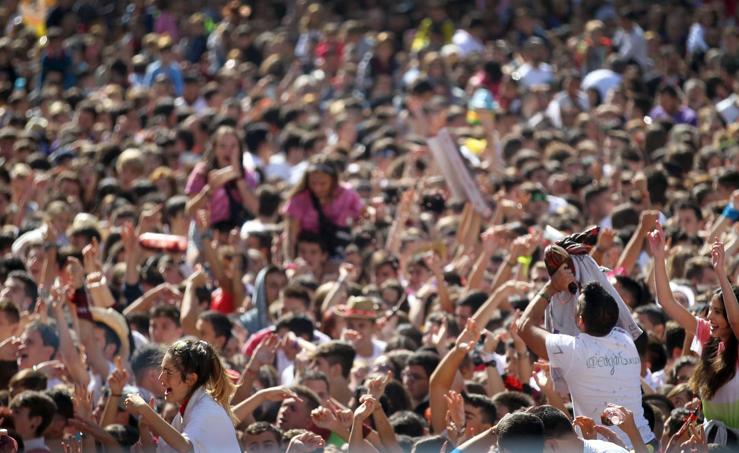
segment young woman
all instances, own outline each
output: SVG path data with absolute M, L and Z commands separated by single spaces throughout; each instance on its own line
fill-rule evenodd
M 319 155 L 312 159 L 302 179 L 295 187 L 290 195 L 285 209 L 286 219 L 285 226 L 287 240 L 285 246 L 286 257 L 293 258 L 296 254 L 296 244 L 299 233 L 303 231 L 308 231 L 321 234 L 329 242 L 335 240 L 336 230 L 350 226 L 350 222 L 357 220 L 362 214 L 364 207 L 359 195 L 353 188 L 340 182 L 338 171 L 334 163 L 327 156 Z M 336 251 L 328 243 L 331 255 Z M 320 215 L 317 206 L 322 211 Z
M 129 395 L 124 403 L 130 413 L 140 416 L 141 422 L 149 427 L 153 433 L 160 437 L 157 452 L 186 452 L 203 453 L 211 451 L 240 453 L 240 449 L 234 426 L 234 419 L 230 406 L 230 400 L 234 390 L 234 386 L 227 376 L 220 359 L 212 347 L 204 341 L 180 340 L 169 348 L 162 362 L 162 369 L 159 378 L 165 389 L 165 401 L 179 405 L 179 411 L 170 425 L 137 394 Z
M 720 282 L 720 288 L 712 297 L 707 319 L 694 317 L 684 306 L 676 302 L 670 289 L 665 262 L 665 238 L 662 226 L 658 224 L 648 237 L 651 251 L 655 260 L 655 280 L 657 300 L 669 316 L 680 324 L 688 334 L 694 335 L 701 347 L 699 362 L 690 380 L 691 386 L 701 399 L 704 415 L 707 420 L 716 420 L 725 424 L 728 428 L 739 429 L 739 375 L 737 369 L 739 354 L 739 304 L 737 300 L 739 288 L 733 287 L 727 278 L 723 244 L 719 242 L 714 243 L 711 253 L 712 263 Z
M 234 128 L 227 126 L 220 126 L 214 134 L 210 148 L 206 151 L 203 162 L 197 164 L 189 176 L 185 190 L 190 199 L 187 204 L 187 212 L 192 216 L 199 209 L 204 208 L 205 204 L 209 204 L 211 213 L 211 224 L 226 222 L 230 223 L 231 228 L 240 227 L 243 222 L 248 219 L 249 214 L 254 215 L 258 209 L 258 200 L 253 190 L 256 186 L 256 180 L 254 176 L 244 170 L 242 163 L 243 152 L 241 139 Z

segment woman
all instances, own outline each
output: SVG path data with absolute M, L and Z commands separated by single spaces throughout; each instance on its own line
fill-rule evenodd
M 235 129 L 228 126 L 220 126 L 214 134 L 211 145 L 204 155 L 204 162 L 197 164 L 189 176 L 185 190 L 190 199 L 187 204 L 187 212 L 191 217 L 199 209 L 203 208 L 206 203 L 210 205 L 211 217 L 211 225 L 222 223 L 229 223 L 231 228 L 239 226 L 258 210 L 258 201 L 253 191 L 256 186 L 256 181 L 253 175 L 245 171 L 242 164 L 242 142 Z
M 302 179 L 295 187 L 291 193 L 284 211 L 286 215 L 285 228 L 287 240 L 285 246 L 285 255 L 289 258 L 294 258 L 296 254 L 296 243 L 298 235 L 303 231 L 319 234 L 326 240 L 330 254 L 340 253 L 340 245 L 337 237 L 353 222 L 359 219 L 363 212 L 364 206 L 357 192 L 350 186 L 340 183 L 338 171 L 334 163 L 327 156 L 319 155 L 312 159 Z
M 165 400 L 180 407 L 171 425 L 156 412 L 137 394 L 128 395 L 125 404 L 128 411 L 140 417 L 142 422 L 149 426 L 153 434 L 160 436 L 157 452 L 192 452 L 196 453 L 213 451 L 237 453 L 241 451 L 236 436 L 234 421 L 229 402 L 234 391 L 234 386 L 229 379 L 219 357 L 211 346 L 203 341 L 181 340 L 171 345 L 162 361 L 162 369 L 159 379 L 165 390 Z
M 739 304 L 737 300 L 739 289 L 731 286 L 726 273 L 723 244 L 716 242 L 711 249 L 712 263 L 720 282 L 720 288 L 711 299 L 707 320 L 693 316 L 684 306 L 676 302 L 670 289 L 665 262 L 665 236 L 661 225 L 657 224 L 655 229 L 648 237 L 651 251 L 655 259 L 655 282 L 658 301 L 668 315 L 682 326 L 687 334 L 694 335 L 700 345 L 701 353 L 698 365 L 690 380 L 690 384 L 701 400 L 706 420 L 714 420 L 722 422 L 728 428 L 739 429 L 739 414 L 734 409 L 739 402 L 739 374 L 737 374 L 737 360 L 739 356 L 739 345 L 737 338 L 739 331 Z

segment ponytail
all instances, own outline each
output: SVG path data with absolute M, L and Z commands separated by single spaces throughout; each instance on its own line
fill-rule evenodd
M 231 409 L 231 399 L 235 391 L 235 386 L 226 373 L 225 368 L 220 358 L 217 354 L 213 353 L 211 360 L 212 365 L 210 378 L 206 384 L 206 392 L 225 409 L 232 421 L 236 422 L 237 420 Z

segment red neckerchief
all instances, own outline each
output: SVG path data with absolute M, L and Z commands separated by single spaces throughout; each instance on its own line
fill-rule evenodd
M 184 402 L 180 405 L 179 410 L 180 415 L 184 418 L 184 415 L 186 407 L 190 400 L 189 396 Z

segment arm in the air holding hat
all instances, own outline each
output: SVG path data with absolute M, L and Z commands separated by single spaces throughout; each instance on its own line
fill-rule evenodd
M 630 275 L 632 270 L 638 259 L 643 249 L 645 238 L 659 217 L 659 211 L 642 211 L 639 223 L 636 230 L 625 247 L 618 261 L 617 267 L 625 269 L 626 275 Z

